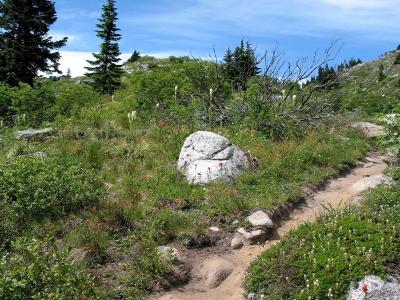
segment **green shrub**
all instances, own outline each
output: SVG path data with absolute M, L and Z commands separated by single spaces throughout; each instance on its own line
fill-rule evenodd
M 86 206 L 95 204 L 102 196 L 104 190 L 101 183 L 95 179 L 94 175 L 91 171 L 84 169 L 81 165 L 70 161 L 58 159 L 47 159 L 43 160 L 27 157 L 19 157 L 8 160 L 0 160 L 0 244 L 6 242 L 17 234 L 28 228 L 31 223 L 40 221 L 46 218 L 56 219 L 66 215 L 70 212 L 78 210 Z
M 4 108 L 4 112 L 12 113 L 21 116 L 25 116 L 24 120 L 31 126 L 39 127 L 44 122 L 50 122 L 60 115 L 68 117 L 75 113 L 85 106 L 100 102 L 102 99 L 100 95 L 95 92 L 90 86 L 83 84 L 78 84 L 70 80 L 48 81 L 50 80 L 37 80 L 33 87 L 23 84 L 18 88 L 9 88 L 5 86 L 0 87 L 3 92 L 0 101 L 0 108 Z
M 10 87 L 4 84 L 0 84 L 0 120 L 3 120 L 4 124 L 9 123 L 13 121 L 12 117 L 15 113 L 15 110 L 12 104 L 17 89 L 15 88 Z
M 58 251 L 53 241 L 47 241 L 29 240 L 24 238 L 16 241 L 13 246 L 13 252 L 0 256 L 0 298 L 12 300 L 27 299 L 52 299 L 56 300 L 63 299 L 97 299 L 96 293 L 94 286 L 93 279 L 68 260 L 66 254 Z
M 332 294 L 333 299 L 344 299 L 351 283 L 355 283 L 367 275 L 372 275 L 384 276 L 396 271 L 393 267 L 398 261 L 398 254 L 400 250 L 400 239 L 398 219 L 400 215 L 399 201 L 400 195 L 400 186 L 378 188 L 370 193 L 362 209 L 351 208 L 333 212 L 327 216 L 320 219 L 314 224 L 306 224 L 293 231 L 277 245 L 272 247 L 261 255 L 257 260 L 252 263 L 246 282 L 247 291 L 262 294 L 269 299 L 328 299 L 328 294 Z
M 400 115 L 396 113 L 395 114 L 391 114 L 384 118 L 383 120 L 386 134 L 381 138 L 381 143 L 383 147 L 391 149 L 396 155 L 400 155 Z
M 400 64 L 400 54 L 399 52 L 395 58 L 394 64 Z

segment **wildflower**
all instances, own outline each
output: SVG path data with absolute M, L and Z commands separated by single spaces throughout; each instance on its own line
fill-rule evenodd
M 366 294 L 368 294 L 368 285 L 366 284 L 365 283 L 362 287 L 362 291 Z
M 224 163 L 222 162 L 220 162 L 219 165 L 221 169 L 224 167 Z

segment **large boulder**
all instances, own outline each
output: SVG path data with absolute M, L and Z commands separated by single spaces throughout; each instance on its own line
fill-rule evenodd
M 247 168 L 249 162 L 248 157 L 245 152 L 241 151 L 237 146 L 231 144 L 229 140 L 222 136 L 211 132 L 201 131 L 192 134 L 186 139 L 180 154 L 177 166 L 178 170 L 183 173 L 191 184 L 206 184 L 216 180 L 230 181 L 240 175 L 242 171 Z
M 376 138 L 381 136 L 384 135 L 384 128 L 381 126 L 368 122 L 358 122 L 354 124 L 353 127 L 361 129 L 368 138 Z
M 205 280 L 205 285 L 209 288 L 216 288 L 232 273 L 233 269 L 233 263 L 229 260 L 225 258 L 219 257 L 211 257 L 202 263 L 199 271 L 199 276 Z
M 29 129 L 22 131 L 17 131 L 16 134 L 16 138 L 19 140 L 27 140 L 36 138 L 41 139 L 46 137 L 51 134 L 52 134 L 53 130 L 52 128 L 45 128 L 41 129 L 36 129 L 38 130 L 33 129 Z
M 372 176 L 363 178 L 355 183 L 350 187 L 350 191 L 354 194 L 359 194 L 365 192 L 378 186 L 382 184 L 384 184 L 388 185 L 393 183 L 393 180 L 389 177 L 385 175 L 381 174 L 380 174 Z
M 380 278 L 376 276 L 367 276 L 360 281 L 356 287 L 350 289 L 347 300 L 357 300 L 372 299 L 376 300 L 387 299 L 400 299 L 400 283 L 395 279 L 389 277 L 390 281 L 385 281 Z

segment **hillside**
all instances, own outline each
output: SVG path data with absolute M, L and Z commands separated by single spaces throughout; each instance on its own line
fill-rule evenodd
M 343 72 L 340 76 L 340 86 L 339 91 L 345 109 L 356 110 L 361 110 L 367 113 L 387 113 L 396 108 L 400 101 L 400 64 L 394 64 L 395 59 L 400 51 L 395 51 L 384 55 L 380 58 L 376 60 L 363 63 L 355 66 Z M 380 75 L 382 68 L 382 75 Z
M 360 130 L 352 127 L 354 119 L 364 116 L 345 112 L 350 107 L 334 110 L 327 93 L 311 97 L 308 90 L 296 86 L 288 96 L 282 90 L 291 83 L 256 76 L 250 78 L 248 90 L 236 90 L 231 81 L 221 76 L 224 66 L 183 57 L 163 59 L 144 57 L 136 62 L 126 65 L 121 86 L 112 97 L 97 93 L 85 78 L 52 80 L 41 78 L 32 86 L 11 87 L 1 84 L 0 104 L 6 108 L 0 130 L 0 252 L 2 256 L 0 267 L 0 295 L 31 295 L 54 289 L 55 282 L 60 283 L 59 298 L 70 298 L 72 294 L 81 293 L 83 298 L 118 299 L 141 299 L 187 283 L 196 271 L 197 255 L 228 254 L 242 247 L 246 252 L 259 241 L 253 235 L 267 243 L 264 229 L 253 228 L 247 218 L 254 212 L 264 215 L 301 204 L 306 192 L 322 186 L 331 178 L 351 168 L 372 149 L 378 149 L 375 141 L 367 139 Z M 373 115 L 377 107 L 374 102 L 358 102 L 354 99 L 364 99 L 358 87 L 362 83 L 366 97 L 385 82 L 395 94 L 395 87 L 390 79 L 399 68 L 391 67 L 388 59 L 386 77 L 381 83 L 373 79 L 378 62 L 367 63 L 351 69 L 344 77 L 340 90 L 348 92 L 346 103 Z M 195 158 L 209 151 L 211 156 L 199 162 L 206 174 L 203 178 L 195 165 L 194 178 L 180 161 L 186 159 L 185 146 L 188 137 L 198 131 L 201 152 L 192 154 Z M 195 185 L 199 179 L 219 178 L 226 173 L 228 178 Z M 45 128 L 37 137 L 30 137 L 30 127 Z M 25 268 L 32 267 L 40 271 L 33 274 L 24 273 Z M 258 283 L 256 279 L 248 291 L 257 292 Z M 21 288 L 16 277 L 30 283 Z M 247 162 L 245 168 L 237 167 L 240 163 L 235 157 Z M 242 275 L 248 264 L 248 258 L 239 271 Z M 347 288 L 349 283 L 342 279 L 341 288 Z M 50 281 L 39 276 L 44 272 L 49 275 Z M 178 253 L 178 262 L 168 256 Z M 224 147 L 214 149 L 212 142 Z M 387 98 L 379 98 L 383 106 Z M 61 265 L 61 274 L 54 266 Z

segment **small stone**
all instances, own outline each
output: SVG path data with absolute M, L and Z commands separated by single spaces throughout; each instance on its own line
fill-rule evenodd
M 259 228 L 273 228 L 273 223 L 271 219 L 265 212 L 261 211 L 258 211 L 254 213 L 247 217 L 247 221 L 254 227 Z
M 257 300 L 256 294 L 254 293 L 249 293 L 247 297 L 247 300 Z
M 243 228 L 239 228 L 238 231 L 244 238 L 252 244 L 253 244 L 267 240 L 266 239 L 266 233 L 265 231 L 261 229 L 253 230 L 249 232 L 247 231 Z
M 243 246 L 243 242 L 242 239 L 238 238 L 239 237 L 234 237 L 231 241 L 231 248 L 235 250 L 239 249 Z
M 350 138 L 342 136 L 338 136 L 338 138 L 337 136 L 338 140 L 344 143 L 346 143 L 350 141 Z
M 233 221 L 232 224 L 233 225 L 238 225 L 239 223 L 239 221 L 237 219 Z
M 220 229 L 218 227 L 214 226 L 213 226 L 209 228 L 209 230 L 216 233 L 220 231 Z

